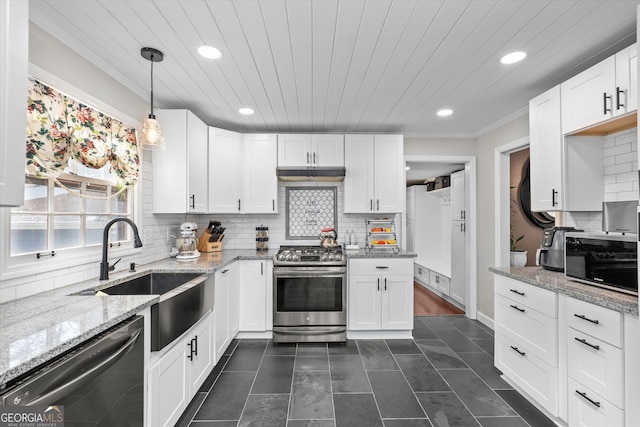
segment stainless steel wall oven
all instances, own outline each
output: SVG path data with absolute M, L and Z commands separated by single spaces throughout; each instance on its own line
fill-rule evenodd
M 333 248 L 326 248 L 299 246 L 285 246 L 274 257 L 273 289 L 274 289 L 273 342 L 313 342 L 346 341 L 346 258 L 339 247 Z

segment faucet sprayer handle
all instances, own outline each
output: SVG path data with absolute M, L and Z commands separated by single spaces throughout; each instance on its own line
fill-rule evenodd
M 121 261 L 121 258 L 118 259 L 118 260 L 113 263 L 113 265 L 109 266 L 109 271 L 114 271 L 115 269 L 116 264 Z

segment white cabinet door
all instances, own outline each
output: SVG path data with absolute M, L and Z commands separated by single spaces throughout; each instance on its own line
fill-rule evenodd
M 302 167 L 312 166 L 311 139 L 311 135 L 305 134 L 277 134 L 278 144 L 278 167 L 304 166 Z
M 637 61 L 637 44 L 633 44 L 615 55 L 616 88 L 615 88 L 613 104 L 614 108 L 613 115 L 620 116 L 628 113 L 637 110 L 638 84 Z
M 313 134 L 311 137 L 311 162 L 312 166 L 326 167 L 331 166 L 335 166 L 339 167 L 344 166 L 344 135 L 324 134 Z
M 277 138 L 275 134 L 249 134 L 244 136 L 244 147 L 245 157 L 244 170 L 245 184 L 243 205 L 243 212 L 248 213 L 277 213 L 278 185 L 276 173 L 277 163 Z
M 613 112 L 615 108 L 615 63 L 615 58 L 612 56 L 586 70 L 561 84 L 562 108 L 562 133 L 567 134 L 590 126 L 613 117 Z
M 373 135 L 345 135 L 345 166 L 346 170 L 344 184 L 344 209 L 345 213 L 369 213 L 374 212 L 374 181 L 375 177 L 374 170 L 374 139 Z
M 464 170 L 453 173 L 450 177 L 451 191 L 451 202 L 452 220 L 457 221 L 464 221 L 466 216 L 465 189 L 465 173 Z
M 362 275 L 358 274 L 349 276 L 348 293 L 348 329 L 353 330 L 379 330 L 381 326 L 381 279 L 379 275 Z
M 217 364 L 230 342 L 230 338 L 229 305 L 230 299 L 229 294 L 230 290 L 229 282 L 228 267 L 215 272 L 215 299 L 213 311 L 214 311 L 214 328 L 215 350 L 215 359 Z
M 381 324 L 381 329 L 390 330 L 408 330 L 413 329 L 413 275 L 389 275 L 381 278 L 382 295 Z
M 208 177 L 207 173 L 208 143 L 207 126 L 188 110 L 156 110 L 156 116 L 161 125 L 164 138 L 168 141 L 166 151 L 153 151 L 153 213 L 206 213 L 208 205 Z
M 562 188 L 563 148 L 560 106 L 560 87 L 557 86 L 531 100 L 529 104 L 530 124 L 530 174 L 531 210 L 536 211 L 554 211 L 563 209 L 562 201 L 564 196 Z
M 463 305 L 465 304 L 465 297 L 466 253 L 466 245 L 465 241 L 466 233 L 466 223 L 461 221 L 453 221 L 451 231 L 451 267 L 450 290 L 450 295 L 454 300 Z
M 239 213 L 241 209 L 241 203 L 243 187 L 242 185 L 244 156 L 242 135 L 238 133 L 216 128 L 209 127 L 209 213 Z
M 189 111 L 187 113 L 187 171 L 188 175 L 187 184 L 187 194 L 189 198 L 188 208 L 188 212 L 199 213 L 206 213 L 208 208 L 208 176 L 207 172 L 208 168 L 208 126 Z
M 570 426 L 593 427 L 617 427 L 624 426 L 624 411 L 614 405 L 592 391 L 586 388 L 574 380 L 569 377 L 568 384 L 568 422 Z
M 266 330 L 266 316 L 271 313 L 266 313 L 267 299 L 272 297 L 267 294 L 266 277 L 266 261 L 258 260 L 246 260 L 240 262 L 239 269 L 239 287 L 240 293 L 239 297 L 240 305 L 240 331 L 263 332 Z
M 149 426 L 174 426 L 181 415 L 189 400 L 186 384 L 187 372 L 187 366 L 185 362 L 185 348 L 179 343 L 173 347 L 154 365 L 148 370 L 149 402 Z
M 229 342 L 234 339 L 239 331 L 239 326 L 240 322 L 239 317 L 240 297 L 239 282 L 239 262 L 234 262 L 227 267 L 228 271 L 226 274 L 228 275 L 227 279 L 228 287 L 228 315 L 229 323 L 228 327 L 229 333 Z
M 403 139 L 402 135 L 374 135 L 375 145 L 375 168 L 374 166 L 375 188 L 375 212 L 389 213 L 398 212 L 403 212 L 405 180 L 403 153 Z
M 0 206 L 20 206 L 24 203 L 25 167 L 25 135 L 27 94 L 29 22 L 28 17 L 29 3 L 19 0 L 5 0 L 0 3 L 0 86 L 1 90 L 0 103 Z
M 189 392 L 188 394 L 189 400 L 193 397 L 207 378 L 214 365 L 214 360 L 213 355 L 214 347 L 212 341 L 213 334 L 212 325 L 212 317 L 210 314 L 203 318 L 187 337 L 186 345 L 186 360 L 188 371 L 188 378 L 187 387 Z

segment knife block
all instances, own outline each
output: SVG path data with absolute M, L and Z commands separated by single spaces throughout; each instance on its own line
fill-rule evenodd
M 210 242 L 209 239 L 211 236 L 211 234 L 204 231 L 201 235 L 199 239 L 197 248 L 199 252 L 222 252 L 222 241 Z

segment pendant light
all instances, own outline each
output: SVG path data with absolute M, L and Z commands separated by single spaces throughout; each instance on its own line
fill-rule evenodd
M 141 56 L 151 62 L 151 88 L 150 105 L 151 109 L 148 118 L 145 119 L 142 132 L 141 143 L 142 148 L 146 150 L 158 151 L 162 151 L 166 150 L 166 145 L 165 140 L 161 133 L 159 123 L 158 123 L 154 114 L 153 101 L 153 62 L 161 62 L 163 59 L 163 53 L 156 49 L 148 47 L 143 47 L 141 50 Z

